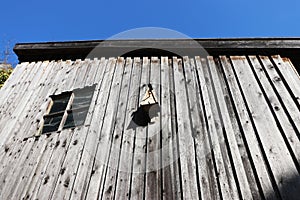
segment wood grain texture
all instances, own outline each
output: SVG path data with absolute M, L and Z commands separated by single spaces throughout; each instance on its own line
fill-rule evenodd
M 277 55 L 268 57 L 264 56 L 175 57 L 171 59 L 167 57 L 101 58 L 70 61 L 44 61 L 19 64 L 0 92 L 0 199 L 7 199 L 295 199 L 299 197 L 300 178 L 299 174 L 300 168 L 300 103 L 300 79 L 289 59 Z M 49 109 L 50 96 L 95 84 L 94 93 L 84 125 L 35 137 L 43 124 L 43 117 Z M 150 82 L 157 98 L 159 108 L 154 116 L 149 113 L 150 121 L 143 125 L 134 123 L 132 114 L 139 109 L 140 103 L 148 87 Z

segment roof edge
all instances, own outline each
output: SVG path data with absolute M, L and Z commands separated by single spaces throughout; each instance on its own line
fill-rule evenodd
M 158 55 L 166 53 L 158 50 L 162 49 L 166 49 L 175 51 L 180 50 L 184 52 L 187 49 L 191 50 L 195 49 L 195 53 L 200 44 L 209 54 L 216 55 L 234 54 L 238 55 L 245 54 L 258 54 L 274 54 L 291 53 L 300 55 L 300 38 L 217 38 L 195 39 L 179 39 L 129 39 L 107 40 L 70 41 L 52 42 L 22 43 L 17 43 L 14 48 L 14 50 L 18 57 L 20 62 L 48 60 L 84 59 L 95 47 L 101 48 L 101 56 L 105 57 L 120 56 L 120 49 L 130 52 L 133 49 L 143 49 L 143 53 L 140 51 L 137 55 L 139 56 Z

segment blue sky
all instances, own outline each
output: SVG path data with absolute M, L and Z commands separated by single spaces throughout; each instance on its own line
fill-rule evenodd
M 74 40 L 106 39 L 120 32 L 135 28 L 144 27 L 161 27 L 175 30 L 194 38 L 217 38 L 240 37 L 296 37 L 300 36 L 300 0 L 273 1 L 259 0 L 246 1 L 242 0 L 212 0 L 208 1 L 192 0 L 181 1 L 173 0 L 154 0 L 150 1 L 140 0 L 114 1 L 88 0 L 84 1 L 54 0 L 50 1 L 34 0 L 6 0 L 1 2 L 1 9 L 0 13 L 1 21 L 0 34 L 1 44 L 0 48 L 3 49 L 3 43 L 8 40 L 15 42 L 69 41 Z

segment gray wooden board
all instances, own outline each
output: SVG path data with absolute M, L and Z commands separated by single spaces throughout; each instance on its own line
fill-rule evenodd
M 171 80 L 170 73 L 170 67 L 168 57 L 161 57 L 161 96 L 160 100 L 161 114 L 161 161 L 162 175 L 161 173 L 162 179 L 162 195 L 163 199 L 175 199 L 176 190 L 174 186 L 176 186 L 176 178 L 175 174 L 173 170 L 173 163 L 178 159 L 173 157 L 173 147 L 174 143 L 177 144 L 175 139 L 172 135 L 171 112 L 170 98 L 171 94 L 170 81 Z
M 182 198 L 182 190 L 181 175 L 179 157 L 178 139 L 177 128 L 176 110 L 175 99 L 175 89 L 173 63 L 173 59 L 169 58 L 169 63 L 168 61 L 170 68 L 169 67 L 170 81 L 170 88 L 171 92 L 170 93 L 170 104 L 171 112 L 170 116 L 171 120 L 171 129 L 173 141 L 172 146 L 173 151 L 172 154 L 174 162 L 171 166 L 171 169 L 173 173 L 172 178 L 173 178 L 172 185 L 174 198 L 177 199 Z
M 245 57 L 231 57 L 232 62 L 237 76 L 239 80 L 244 80 L 240 82 L 240 83 L 251 113 L 254 122 L 259 135 L 271 168 L 281 195 L 284 198 L 293 198 L 293 195 L 297 194 L 298 188 L 297 190 L 298 181 L 299 183 L 298 173 L 291 156 L 283 139 L 265 99 L 261 90 L 252 72 L 248 62 Z M 290 178 L 295 178 L 295 184 L 288 188 L 283 186 L 290 181 Z
M 236 108 L 239 121 L 240 121 L 244 134 L 244 136 L 249 148 L 250 156 L 254 164 L 254 173 L 257 173 L 258 178 L 264 194 L 265 196 L 269 195 L 270 199 L 277 199 L 269 176 L 267 167 L 265 164 L 264 159 L 259 143 L 259 138 L 256 138 L 254 127 L 252 126 L 249 114 L 247 112 L 246 103 L 243 99 L 242 94 L 239 88 L 237 80 L 235 76 L 229 59 L 224 56 L 220 57 L 220 59 L 222 64 L 222 68 L 229 86 L 228 90 L 229 90 L 233 99 L 235 108 Z
M 160 110 L 155 116 L 151 118 L 151 121 L 148 126 L 147 143 L 146 169 L 145 185 L 145 199 L 160 199 L 161 197 L 161 157 L 160 141 L 161 137 L 161 126 L 160 115 L 161 115 Z M 158 99 L 158 106 L 160 106 L 160 92 L 161 88 L 160 77 L 160 60 L 156 57 L 152 57 L 150 67 L 150 79 L 149 81 L 152 86 L 157 99 Z
M 14 121 L 13 115 L 15 110 L 22 109 L 19 105 L 21 103 L 22 106 L 22 102 L 21 100 L 26 90 L 26 92 L 32 90 L 32 88 L 30 88 L 31 83 L 34 76 L 37 72 L 39 68 L 39 65 L 41 65 L 41 61 L 37 63 L 31 63 L 28 67 L 28 71 L 30 71 L 30 72 L 25 73 L 20 82 L 20 87 L 14 90 L 14 91 L 9 97 L 7 101 L 3 106 L 1 109 L 3 113 L 0 117 L 1 122 L 0 123 L 0 134 L 7 127 L 11 126 L 11 125 Z
M 183 196 L 184 199 L 199 199 L 199 194 L 197 186 L 196 165 L 195 160 L 194 143 L 192 135 L 190 120 L 189 110 L 188 99 L 186 92 L 186 86 L 184 74 L 183 61 L 174 57 L 173 59 L 173 63 L 175 90 L 176 103 L 177 119 L 178 132 L 177 132 L 179 140 L 179 151 L 181 171 Z
M 250 188 L 249 183 L 246 176 L 245 168 L 242 161 L 242 156 L 238 146 L 236 138 L 236 134 L 238 134 L 238 128 L 236 123 L 234 123 L 236 119 L 231 119 L 230 114 L 229 106 L 230 102 L 226 102 L 225 98 L 230 98 L 226 94 L 222 85 L 222 79 L 216 68 L 216 64 L 212 57 L 208 57 L 209 68 L 211 73 L 212 81 L 214 85 L 215 93 L 217 100 L 218 108 L 220 117 L 222 121 L 221 123 L 223 127 L 223 134 L 226 134 L 227 141 L 229 145 L 229 150 L 232 158 L 233 164 L 232 168 L 235 172 L 237 177 L 237 183 L 235 183 L 240 189 L 242 198 L 247 199 L 252 199 L 252 196 Z M 235 188 L 232 190 L 236 190 Z
M 12 135 L 11 133 L 10 140 L 9 138 L 6 144 L 7 145 L 9 145 L 9 150 L 8 149 L 7 155 L 12 154 L 9 151 L 13 150 L 13 149 L 18 147 L 17 146 L 16 140 L 13 133 Z M 26 133 L 26 135 L 28 131 L 27 130 L 29 129 L 25 127 L 30 127 L 30 123 L 25 123 L 21 126 L 23 126 L 22 129 L 23 130 L 25 131 L 22 133 Z M 21 134 L 20 138 L 17 139 L 22 141 L 23 139 L 24 134 L 23 137 Z M 25 144 L 25 142 L 22 142 L 20 143 L 22 147 L 22 144 Z M 29 119 L 29 118 L 30 117 L 26 118 Z M 19 145 L 18 149 L 20 147 Z M 10 145 L 8 144 L 12 144 Z M 3 160 L 2 158 L 1 160 Z
M 219 195 L 222 195 L 223 198 L 231 198 L 231 194 L 230 187 L 234 186 L 232 173 L 230 169 L 230 164 L 228 159 L 228 155 L 226 153 L 226 148 L 224 145 L 224 141 L 222 137 L 222 131 L 220 134 L 220 122 L 218 114 L 216 112 L 216 107 L 215 103 L 211 84 L 211 80 L 209 74 L 207 60 L 203 58 L 196 57 L 197 70 L 199 74 L 200 84 L 203 85 L 202 91 L 203 95 L 203 99 L 206 115 L 207 124 L 209 132 L 209 141 L 211 150 L 213 153 L 213 165 L 215 165 L 215 168 L 218 184 Z M 237 196 L 237 191 L 233 191 L 233 195 Z M 217 192 L 215 188 L 214 193 Z
M 123 129 L 122 144 L 120 148 L 120 158 L 118 168 L 118 173 L 116 181 L 116 186 L 114 198 L 118 199 L 122 199 L 130 197 L 130 187 L 131 181 L 132 165 L 134 149 L 134 144 L 135 130 L 131 128 L 128 128 L 131 122 L 131 117 L 133 112 L 137 110 L 139 99 L 139 93 L 141 73 L 141 62 L 140 58 L 134 58 L 133 63 L 130 84 L 129 88 L 130 88 L 127 101 L 126 111 L 125 124 Z
M 29 156 L 27 155 L 25 163 L 20 162 L 22 163 L 17 164 L 18 162 L 14 161 L 15 165 L 19 165 L 23 170 L 17 170 L 20 172 L 17 172 L 19 177 L 24 177 L 21 179 L 17 180 L 16 179 L 14 184 L 16 187 L 15 186 L 15 191 L 20 191 L 24 184 L 23 183 L 27 180 L 26 177 L 30 175 L 30 167 L 24 169 L 24 165 L 26 166 L 27 163 L 34 162 L 28 158 Z M 38 96 L 38 92 L 39 94 L 43 88 L 44 83 L 46 78 L 51 70 L 53 62 L 51 65 L 47 63 L 46 64 L 47 68 L 47 72 L 45 72 L 41 77 L 40 75 L 40 80 L 38 84 L 33 87 L 36 87 L 34 91 L 31 95 L 36 96 Z M 19 118 L 18 116 L 19 119 L 24 121 L 27 117 L 25 117 L 29 115 L 31 105 L 29 105 L 35 102 L 28 100 L 27 104 L 29 104 L 27 107 L 25 112 L 21 112 Z M 14 132 L 19 132 L 23 133 L 19 130 L 26 130 L 26 126 L 28 126 L 28 123 L 24 123 L 20 122 L 17 119 L 15 126 Z M 35 154 L 39 152 L 38 150 L 32 150 L 34 155 Z M 22 151 L 21 156 L 25 157 L 24 153 Z M 20 139 L 21 140 L 23 140 L 22 135 Z M 37 97 L 37 101 L 40 102 L 38 98 Z M 17 136 L 19 135 L 15 134 L 13 134 Z M 12 190 L 10 193 L 12 194 Z M 39 144 L 38 147 L 40 146 Z M 33 164 L 28 164 L 31 165 Z
M 36 100 L 33 105 L 28 115 L 29 120 L 30 119 L 31 123 L 29 127 L 26 127 L 26 132 L 28 132 L 28 134 L 22 137 L 25 137 L 23 138 L 29 137 L 40 134 L 39 132 L 38 132 L 43 124 L 43 117 L 46 112 L 47 114 L 47 110 L 49 107 L 50 102 L 51 104 L 51 99 L 49 96 L 49 91 L 55 86 L 54 82 L 57 77 L 60 77 L 60 73 L 63 69 L 65 66 L 63 62 L 59 61 L 60 62 L 55 62 L 54 66 L 51 66 L 52 70 L 52 71 L 47 77 L 44 84 L 43 88 L 39 92 L 36 97 Z
M 57 174 L 60 173 L 61 166 L 66 154 L 70 144 L 71 138 L 74 132 L 75 131 L 70 129 L 66 129 L 59 133 L 51 133 L 54 134 L 59 134 L 57 138 L 56 136 L 56 141 L 54 141 L 55 146 L 52 150 L 47 162 L 43 163 L 47 166 L 43 169 L 43 177 L 41 178 L 39 183 L 36 183 L 39 185 L 30 198 L 41 199 L 43 199 L 51 197 L 53 191 L 53 187 L 56 185 L 57 179 Z
M 10 156 L 6 162 L 7 166 L 6 173 L 2 174 L 5 176 L 9 175 L 8 171 L 10 171 L 12 173 L 14 173 L 15 170 L 20 171 L 18 170 L 17 170 L 17 166 L 19 166 L 19 156 L 26 157 L 26 153 L 21 151 L 23 150 L 20 146 L 17 148 L 21 148 L 13 155 L 15 156 Z M 10 142 L 11 144 L 15 144 L 16 138 L 16 134 L 12 134 L 8 135 L 2 134 L 3 136 L 2 140 L 8 140 L 5 138 L 13 138 L 10 140 L 15 140 Z M 18 120 L 11 120 L 10 123 L 10 127 L 9 125 L 6 129 L 7 132 L 5 133 L 9 133 L 13 132 L 12 129 L 16 126 L 13 124 L 18 122 Z M 40 78 L 39 79 L 35 81 L 32 82 L 36 83 L 32 85 L 33 88 L 37 86 L 35 85 L 39 85 L 39 81 L 41 81 L 41 77 L 43 76 L 36 76 Z M 45 62 L 43 67 L 40 71 L 41 73 L 44 71 L 48 64 L 48 62 Z M 9 142 L 6 142 L 7 148 L 15 149 L 13 145 L 9 145 Z M 10 163 L 15 163 L 14 167 L 16 168 L 12 172 L 10 165 Z M 24 100 L 24 104 L 22 104 L 23 102 L 21 104 L 25 106 L 26 103 L 28 103 L 27 99 L 25 102 Z M 18 113 L 17 116 L 23 114 L 25 114 L 21 112 Z M 14 117 L 18 119 L 19 119 L 23 118 L 20 116 L 18 117 Z M 29 95 L 32 91 L 35 91 L 36 90 L 33 90 L 29 92 L 28 91 Z M 20 161 L 21 162 L 20 165 L 22 165 L 24 164 Z M 18 109 L 22 109 L 23 106 L 20 106 L 22 107 Z M 7 177 L 12 178 L 12 176 L 9 176 Z M 25 161 L 21 158 L 20 160 Z
M 23 62 L 25 63 L 18 64 L 14 69 L 12 73 L 6 81 L 0 90 L 0 107 L 2 108 L 5 103 L 7 98 L 14 90 L 18 84 L 18 80 L 19 82 L 21 78 L 24 73 L 26 73 L 27 66 L 29 63 L 27 62 Z M 0 110 L 0 114 L 2 114 L 2 112 L 4 111 Z
M 42 120 L 43 113 L 45 113 L 48 106 L 49 99 L 48 95 L 51 90 L 55 90 L 56 85 L 54 80 L 60 76 L 62 70 L 66 67 L 62 61 L 60 61 L 55 64 L 57 65 L 52 66 L 52 73 L 47 78 L 45 82 L 45 86 L 37 97 L 41 101 L 37 101 L 34 107 L 33 111 L 30 115 L 30 119 L 34 119 L 34 120 L 29 127 L 30 128 L 26 128 L 32 136 L 36 133 L 41 123 L 36 122 Z M 39 139 L 39 143 L 41 144 L 45 143 L 46 145 L 45 149 L 41 151 L 36 163 L 31 167 L 32 169 L 31 175 L 28 179 L 28 183 L 27 183 L 25 188 L 21 194 L 24 197 L 28 195 L 31 196 L 34 190 L 39 186 L 38 184 L 41 180 L 43 174 L 47 165 L 46 165 L 52 152 L 52 148 L 58 145 L 57 141 L 58 134 L 51 134 L 50 137 L 43 135 Z M 31 158 L 34 160 L 37 158 L 33 157 Z M 69 63 L 71 62 L 66 62 Z
M 282 58 L 278 55 L 274 56 L 272 56 L 272 60 L 273 60 L 277 69 L 281 73 L 282 77 L 286 82 L 288 84 L 288 88 L 290 89 L 292 93 L 295 98 L 295 100 L 298 104 L 299 107 L 300 105 L 300 91 L 299 87 L 300 81 L 300 77 L 290 60 L 287 58 Z
M 91 123 L 92 127 L 91 126 L 92 131 L 89 136 L 93 136 L 95 133 L 97 139 L 94 143 L 94 147 L 87 150 L 93 158 L 93 162 L 89 169 L 90 171 L 87 178 L 87 199 L 93 199 L 97 198 L 100 192 L 99 189 L 102 182 L 105 163 L 104 162 L 108 149 L 106 148 L 108 145 L 108 138 L 110 137 L 109 132 L 107 135 L 103 134 L 105 116 L 111 114 L 115 113 L 110 113 L 107 109 L 109 103 L 109 99 L 112 86 L 113 78 L 115 75 L 115 71 L 116 67 L 117 59 L 109 59 L 106 70 L 104 76 L 102 84 L 98 97 L 100 101 L 99 105 L 96 105 L 95 112 L 96 116 L 93 118 Z M 89 142 L 94 142 L 91 140 L 96 140 L 91 137 Z M 118 65 L 118 68 L 123 68 Z M 74 198 L 75 196 L 71 196 Z
M 42 68 L 40 70 L 41 73 L 36 75 L 37 80 L 33 80 L 33 81 L 32 90 L 26 93 L 26 95 L 23 95 L 22 100 L 19 104 L 19 107 L 17 111 L 12 114 L 12 118 L 13 117 L 17 119 L 11 121 L 11 125 L 7 127 L 5 131 L 8 132 L 13 132 L 14 137 L 22 139 L 31 135 L 24 135 L 21 130 L 27 130 L 24 125 L 27 120 L 32 118 L 29 117 L 31 113 L 31 112 L 34 108 L 34 103 L 42 104 L 40 98 L 38 98 L 44 88 L 47 78 L 52 70 L 53 68 L 54 62 L 52 62 L 44 61 L 41 66 L 38 67 Z M 9 140 L 13 139 L 9 136 L 7 136 L 8 140 Z M 34 97 L 35 101 L 32 101 L 32 97 Z
M 23 87 L 27 77 L 35 64 L 33 61 L 32 63 L 26 64 L 25 66 L 21 66 L 19 67 L 24 67 L 24 69 L 20 75 L 16 77 L 16 82 L 12 82 L 10 86 L 11 87 L 8 87 L 6 91 L 6 95 L 2 97 L 3 93 L 1 96 L 1 114 L 0 118 L 1 120 L 4 116 L 5 117 L 6 110 L 8 109 L 11 102 L 14 98 L 18 91 L 20 91 L 20 88 Z
M 295 101 L 294 101 L 289 92 L 287 86 L 286 88 L 282 80 L 282 79 L 276 70 L 276 64 L 275 67 L 271 61 L 268 57 L 261 57 L 262 62 L 268 67 L 265 67 L 265 68 L 277 91 L 282 101 L 282 105 L 286 110 L 288 114 L 291 118 L 291 123 L 293 123 L 299 134 L 300 130 L 300 112 Z M 298 82 L 300 82 L 300 79 L 298 79 Z M 295 85 L 297 82 L 296 80 Z
M 82 128 L 83 127 L 78 127 L 74 129 L 66 129 L 60 132 L 59 135 L 58 140 L 56 141 L 58 144 L 62 143 L 61 148 L 63 149 L 57 148 L 56 148 L 52 151 L 51 156 L 49 159 L 49 163 L 47 167 L 42 181 L 44 184 L 41 183 L 40 186 L 36 192 L 36 193 L 32 195 L 36 198 L 40 198 L 43 199 L 52 196 L 54 188 L 58 180 L 58 177 L 61 172 L 61 167 L 66 157 L 66 155 L 71 144 L 73 133 L 79 131 L 77 130 Z M 67 84 L 68 86 L 66 87 L 66 84 L 61 84 L 64 86 L 61 90 L 64 91 L 65 87 L 67 88 L 72 88 L 77 84 L 76 79 L 77 76 L 80 76 L 79 72 L 78 74 L 73 75 L 71 81 Z M 64 185 L 68 185 L 69 180 L 65 180 Z M 67 65 L 66 68 L 70 68 L 70 65 Z M 76 72 L 78 71 L 77 69 Z
M 89 113 L 86 119 L 86 123 L 89 127 L 88 134 L 87 132 L 86 140 L 79 165 L 77 170 L 75 179 L 72 190 L 71 197 L 69 198 L 76 199 L 81 199 L 85 197 L 88 185 L 90 175 L 92 167 L 94 156 L 93 149 L 96 149 L 96 144 L 97 140 L 94 138 L 97 138 L 97 130 L 99 128 L 97 123 L 93 123 L 95 119 L 97 119 L 100 114 L 101 110 L 99 110 L 103 104 L 97 103 L 99 99 L 106 102 L 106 100 L 102 99 L 101 94 L 104 95 L 105 93 L 99 93 L 100 89 L 106 85 L 102 81 L 106 70 L 107 64 L 107 59 L 101 58 L 100 62 L 97 62 L 92 65 L 91 73 L 92 71 L 96 71 L 92 68 L 96 68 L 97 72 L 95 77 L 93 81 L 89 80 L 86 80 L 96 84 L 96 86 L 94 95 L 92 101 L 92 106 L 90 106 Z
M 223 56 L 217 58 L 183 57 L 183 59 L 162 57 L 142 58 L 119 58 L 67 61 L 47 61 L 19 64 L 16 69 L 0 91 L 0 106 L 1 110 L 0 123 L 1 142 L 0 157 L 0 199 L 125 199 L 199 199 L 252 199 L 290 199 L 298 197 L 299 175 L 299 133 L 300 127 L 299 94 L 299 76 L 288 59 L 279 57 L 249 56 L 249 61 L 243 56 L 227 58 Z M 49 96 L 96 84 L 90 108 L 83 126 L 65 130 L 34 138 L 43 124 L 43 116 L 46 112 L 50 102 Z M 128 127 L 132 119 L 132 113 L 137 110 L 147 88 L 148 82 L 152 85 L 160 107 L 158 114 L 151 119 L 151 123 L 146 126 Z
M 31 173 L 27 179 L 25 186 L 23 190 L 15 193 L 17 194 L 14 195 L 20 195 L 20 198 L 24 199 L 28 199 L 32 198 L 32 194 L 38 189 L 43 177 L 46 170 L 47 164 L 51 155 L 53 148 L 57 147 L 57 139 L 58 135 L 57 134 L 53 134 L 49 136 L 45 135 L 42 135 L 39 139 L 39 145 L 45 145 L 46 146 L 41 148 L 40 155 L 37 156 L 39 157 L 34 157 L 32 158 L 36 163 L 32 165 L 32 169 Z
M 137 126 L 136 128 L 134 157 L 133 160 L 132 178 L 131 189 L 131 194 L 130 199 L 144 199 L 144 187 L 146 167 L 146 156 L 147 134 L 147 130 L 148 130 L 147 126 Z M 139 93 L 139 99 L 138 104 L 141 102 L 144 95 L 148 88 L 150 67 L 150 60 L 146 57 L 144 57 L 142 61 L 141 84 L 140 82 Z
M 202 199 L 207 199 L 214 198 L 210 191 L 210 187 L 213 188 L 213 183 L 209 179 L 210 174 L 209 169 L 210 168 L 206 160 L 211 160 L 211 153 L 209 149 L 209 144 L 207 134 L 207 130 L 205 124 L 205 118 L 201 98 L 202 100 L 201 90 L 201 86 L 199 86 L 195 63 L 194 59 L 191 59 L 185 56 L 184 58 L 185 71 L 188 91 L 190 110 L 191 114 L 192 130 L 193 138 L 194 136 L 195 147 L 198 175 L 198 179 L 200 191 L 199 192 Z
M 59 198 L 63 198 L 68 199 L 71 194 L 72 188 L 77 172 L 77 167 L 79 163 L 85 142 L 86 137 L 88 130 L 89 126 L 82 126 L 75 130 L 70 143 L 71 143 L 70 148 L 69 148 L 60 170 L 57 170 L 64 173 L 58 173 L 58 179 L 56 185 L 53 189 L 52 199 L 56 199 Z M 89 73 L 90 68 L 89 66 L 90 60 L 86 60 L 81 69 L 77 72 L 78 74 L 75 80 L 75 84 L 74 84 L 73 88 L 83 88 L 88 76 L 84 74 Z M 89 115 L 93 112 L 89 112 L 88 116 Z M 73 119 L 76 120 L 76 118 Z
M 126 114 L 125 114 L 128 98 L 130 81 L 130 77 L 132 66 L 132 62 L 127 59 L 125 63 L 123 58 L 119 58 L 119 64 L 120 62 L 119 68 L 123 70 L 118 72 L 118 76 L 122 75 L 122 80 L 117 84 L 120 84 L 120 89 L 119 93 L 118 102 L 115 102 L 117 106 L 115 113 L 114 119 L 110 122 L 113 127 L 110 129 L 110 133 L 111 137 L 109 143 L 109 147 L 110 151 L 105 167 L 105 172 L 104 170 L 105 175 L 104 179 L 99 189 L 99 198 L 108 199 L 113 199 L 116 187 L 115 183 L 116 181 L 118 170 L 118 166 L 120 154 L 120 149 L 122 138 L 122 132 L 124 127 L 125 119 Z M 110 108 L 112 105 L 110 102 Z
M 113 136 L 113 132 L 115 124 L 115 121 L 118 110 L 118 104 L 120 97 L 121 87 L 125 61 L 124 58 L 118 58 L 116 61 L 115 66 L 116 64 L 113 79 L 111 83 L 111 87 L 109 96 L 108 97 L 106 110 L 102 127 L 101 136 L 107 138 L 107 139 L 106 143 L 100 143 L 98 147 L 98 151 L 102 148 L 106 150 L 100 152 L 106 155 L 103 156 L 104 160 L 100 160 L 104 165 L 102 173 L 103 177 L 101 181 L 100 187 L 98 188 L 99 192 L 99 197 L 101 197 L 105 185 L 104 184 L 107 176 L 105 171 L 106 167 L 110 167 L 108 165 L 108 160 L 110 157 L 111 147 L 111 143 Z M 95 159 L 100 159 L 102 158 L 96 156 Z
M 32 90 L 34 88 L 32 87 L 40 77 L 36 76 L 43 72 L 43 70 L 39 70 L 40 65 L 41 67 L 42 62 L 40 61 L 36 63 L 32 63 L 32 64 L 29 69 L 30 71 L 30 73 L 26 73 L 23 80 L 24 81 L 21 85 L 18 91 L 19 92 L 16 92 L 12 95 L 7 107 L 6 112 L 7 113 L 11 115 L 18 107 L 19 109 L 19 104 L 16 102 L 20 102 L 24 95 L 28 94 L 27 92 Z M 41 68 L 43 69 L 43 65 Z
M 297 159 L 299 166 L 300 156 L 300 142 L 296 133 L 291 123 L 298 122 L 299 127 L 299 119 L 300 115 L 299 111 L 294 103 L 291 98 L 287 98 L 289 97 L 288 91 L 283 87 L 281 80 L 278 75 L 274 69 L 273 64 L 269 61 L 268 57 L 261 56 L 260 59 L 263 65 L 260 64 L 258 59 L 254 56 L 249 56 L 251 61 L 254 69 L 265 91 L 269 101 L 272 106 L 273 111 L 278 120 L 283 131 L 283 137 L 285 137 L 287 141 L 287 145 L 292 149 L 291 155 L 292 153 Z M 287 115 L 293 115 L 294 119 L 290 122 Z M 281 104 L 280 100 L 285 100 L 284 104 Z M 278 87 L 276 88 L 272 88 L 272 84 Z M 285 109 L 290 109 L 286 114 Z M 270 83 L 267 76 L 271 79 L 271 83 Z M 298 117 L 298 121 L 294 121 L 295 118 L 297 120 Z M 279 96 L 276 96 L 276 91 Z

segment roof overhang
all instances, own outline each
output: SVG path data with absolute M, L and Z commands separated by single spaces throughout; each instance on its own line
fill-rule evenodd
M 300 38 L 228 38 L 226 39 L 141 39 L 119 40 L 102 40 L 82 41 L 60 42 L 27 43 L 20 43 L 16 44 L 14 50 L 17 55 L 20 62 L 46 60 L 65 60 L 69 59 L 73 60 L 78 59 L 83 59 L 87 57 L 91 51 L 97 47 L 101 52 L 101 57 L 124 56 L 124 51 L 126 56 L 173 56 L 175 51 L 179 55 L 189 55 L 187 56 L 199 55 L 199 47 L 203 47 L 207 51 L 209 55 L 217 56 L 218 55 L 274 55 L 279 54 L 282 56 L 291 58 L 296 63 L 300 63 Z

